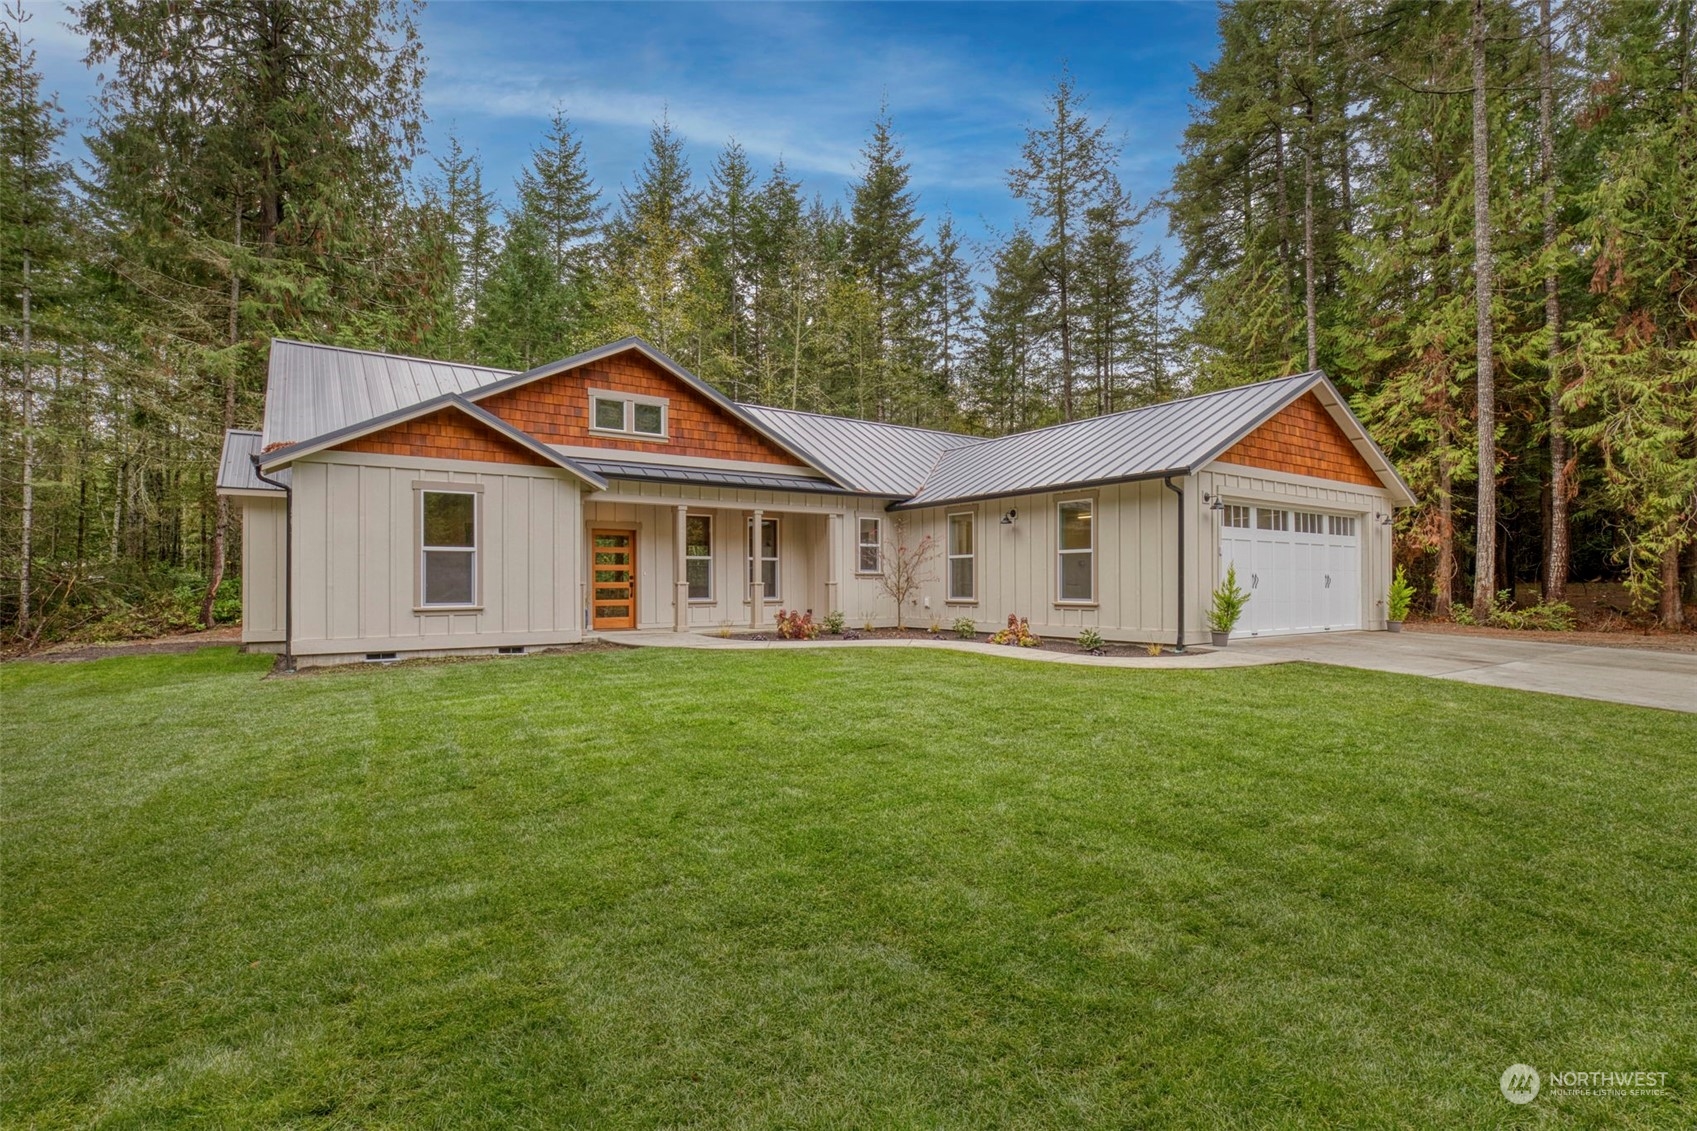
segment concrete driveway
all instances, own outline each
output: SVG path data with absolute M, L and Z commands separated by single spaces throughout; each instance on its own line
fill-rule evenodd
M 1350 632 L 1231 641 L 1230 650 L 1278 660 L 1299 660 L 1396 673 L 1420 675 L 1486 685 L 1697 713 L 1697 655 L 1431 633 Z

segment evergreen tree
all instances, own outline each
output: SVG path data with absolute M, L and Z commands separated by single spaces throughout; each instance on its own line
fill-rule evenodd
M 1044 126 L 1028 128 L 1020 163 L 1007 172 L 1013 196 L 1027 202 L 1033 221 L 1044 225 L 1040 250 L 1042 266 L 1053 291 L 1061 419 L 1070 420 L 1080 413 L 1075 392 L 1081 252 L 1087 213 L 1110 194 L 1118 148 L 1107 137 L 1105 126 L 1093 124 L 1084 112 L 1084 100 L 1069 73 L 1064 73 L 1047 101 L 1049 120 Z
M 976 297 L 971 264 L 962 254 L 962 243 L 955 231 L 952 216 L 945 214 L 940 220 L 930 247 L 926 272 L 926 333 L 935 351 L 934 365 L 940 399 L 951 400 L 957 396 Z
M 29 631 L 33 617 L 37 471 L 42 422 L 37 385 L 43 363 L 72 336 L 68 303 L 73 283 L 67 165 L 55 155 L 55 146 L 64 129 L 55 101 L 42 95 L 33 47 L 22 38 L 28 16 L 20 6 L 7 10 L 7 28 L 0 32 L 0 216 L 0 318 L 0 340 L 5 366 L 4 403 L 5 451 L 18 454 L 16 512 L 3 492 L 0 512 L 17 515 L 16 542 L 8 528 L 1 558 L 18 579 L 16 608 L 11 619 L 20 631 Z
M 922 298 L 925 247 L 919 235 L 922 222 L 910 184 L 910 167 L 898 142 L 886 105 L 874 121 L 871 136 L 862 151 L 864 170 L 853 186 L 849 222 L 848 261 L 857 278 L 870 290 L 874 304 L 878 340 L 877 359 L 863 371 L 867 387 L 859 397 L 874 419 L 889 419 L 898 414 L 911 422 L 917 415 L 916 406 L 903 393 L 910 389 L 924 368 L 923 349 L 917 339 L 918 311 Z
M 612 298 L 616 325 L 622 332 L 642 335 L 667 352 L 686 341 L 686 295 L 691 263 L 700 239 L 698 195 L 692 186 L 683 140 L 665 119 L 651 128 L 649 153 L 633 187 L 621 193 L 620 210 L 609 232 Z

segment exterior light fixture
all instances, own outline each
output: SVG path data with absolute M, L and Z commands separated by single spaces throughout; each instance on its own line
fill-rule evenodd
M 1001 525 L 1012 525 L 1017 517 L 1017 509 L 1009 509 L 1000 519 Z
M 1391 526 L 1394 520 L 1390 514 L 1380 513 L 1376 513 L 1376 517 L 1380 526 Z
M 1204 492 L 1201 497 L 1203 501 L 1209 504 L 1209 510 L 1216 512 L 1224 511 L 1225 504 L 1219 496 Z

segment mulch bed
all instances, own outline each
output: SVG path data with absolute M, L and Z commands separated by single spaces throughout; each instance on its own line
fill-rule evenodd
M 875 628 L 870 630 L 851 629 L 840 635 L 820 634 L 817 641 L 874 640 L 953 641 L 961 640 L 953 631 L 948 629 L 935 633 L 922 629 Z M 1094 650 L 1080 648 L 1073 639 L 1044 637 L 1038 650 L 1064 654 L 1130 658 L 1149 657 L 1146 645 L 1109 642 Z M 737 632 L 735 639 L 783 642 L 775 629 L 768 629 L 755 633 Z M 1205 655 L 1211 648 L 1187 645 L 1185 655 Z M 987 645 L 989 633 L 978 633 L 968 641 Z M 1163 649 L 1161 655 L 1178 655 L 1169 645 Z M 1015 645 L 1001 645 L 1012 650 L 1019 650 Z
M 1465 626 L 1446 621 L 1411 621 L 1405 623 L 1404 632 L 1469 636 L 1582 646 L 1625 648 L 1689 654 L 1697 653 L 1697 631 L 1678 631 L 1629 627 L 1608 630 L 1586 629 L 1565 632 L 1509 629 L 1490 626 Z

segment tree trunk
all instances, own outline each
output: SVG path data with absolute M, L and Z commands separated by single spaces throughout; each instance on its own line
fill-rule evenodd
M 1438 442 L 1438 489 L 1439 501 L 1438 562 L 1434 591 L 1434 615 L 1438 617 L 1450 617 L 1453 604 L 1453 581 L 1455 573 L 1455 554 L 1453 508 L 1453 483 L 1451 467 L 1448 420 L 1440 408 Z
M 1316 119 L 1314 99 L 1310 96 L 1307 103 L 1307 134 L 1304 147 L 1304 256 L 1307 371 L 1318 370 L 1316 290 L 1314 246 L 1314 180 L 1313 155 Z M 1310 44 L 1312 56 L 1312 25 L 1310 31 Z
M 31 599 L 34 505 L 33 488 L 34 458 L 31 314 L 31 259 L 27 247 L 22 254 L 21 328 L 22 340 L 22 391 L 21 412 L 22 434 L 22 461 L 18 631 L 20 635 L 27 635 L 31 617 Z
M 1568 453 L 1564 413 L 1560 399 L 1563 386 L 1562 314 L 1557 271 L 1550 265 L 1544 278 L 1546 328 L 1548 335 L 1548 412 L 1550 475 L 1548 539 L 1545 552 L 1543 600 L 1547 603 L 1563 602 L 1570 565 Z M 1542 41 L 1539 102 L 1544 251 L 1547 257 L 1552 256 L 1558 240 L 1553 128 L 1553 29 L 1550 0 L 1539 0 Z
M 222 582 L 226 567 L 228 525 L 231 517 L 228 498 L 219 493 L 216 503 L 216 515 L 213 532 L 208 586 L 202 602 L 201 621 L 203 628 L 213 628 L 216 596 Z M 240 292 L 239 275 L 233 254 L 231 265 L 229 287 L 228 343 L 233 350 L 238 340 L 238 317 Z M 234 426 L 236 405 L 236 371 L 232 363 L 225 371 L 223 393 L 223 431 L 226 438 Z M 242 206 L 238 196 L 234 221 L 234 247 L 238 253 L 241 246 Z
M 1671 546 L 1663 552 L 1661 561 L 1659 605 L 1658 613 L 1660 622 L 1666 628 L 1680 628 L 1683 622 L 1683 609 L 1681 601 L 1680 576 L 1680 547 Z
M 1497 498 L 1495 474 L 1495 397 L 1493 359 L 1491 225 L 1489 179 L 1486 32 L 1486 0 L 1472 0 L 1472 32 L 1474 211 L 1476 287 L 1478 479 L 1473 613 L 1481 621 L 1490 613 L 1495 593 Z

